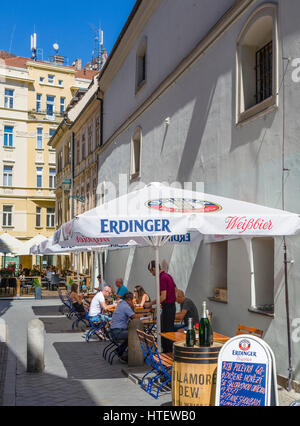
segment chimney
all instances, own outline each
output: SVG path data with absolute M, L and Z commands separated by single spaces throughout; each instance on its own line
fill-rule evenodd
M 72 65 L 73 66 L 78 70 L 80 70 L 82 67 L 82 60 L 78 58 L 76 59 L 75 60 Z

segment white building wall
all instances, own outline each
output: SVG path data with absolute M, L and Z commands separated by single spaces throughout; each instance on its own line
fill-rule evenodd
M 268 114 L 237 127 L 235 123 L 236 103 L 236 41 L 243 26 L 254 9 L 265 2 L 257 1 L 193 65 L 99 156 L 99 182 L 110 181 L 117 185 L 120 173 L 129 174 L 130 162 L 130 143 L 135 127 L 140 126 L 143 134 L 142 151 L 141 182 L 157 181 L 204 182 L 205 192 L 257 203 L 276 208 L 282 208 L 282 166 L 283 108 L 282 86 L 279 95 L 279 108 Z M 213 22 L 209 14 L 212 6 L 202 9 L 189 4 L 182 21 L 182 2 L 174 0 L 172 10 L 165 16 L 169 2 L 165 0 L 148 22 L 145 30 L 148 40 L 149 52 L 156 45 L 156 56 L 150 59 L 157 60 L 156 69 L 149 67 L 147 81 L 139 100 L 133 96 L 135 65 L 135 48 L 128 57 L 104 96 L 104 141 L 110 137 L 116 129 L 138 106 L 143 98 L 147 97 L 178 61 L 188 54 L 193 45 L 207 31 L 194 30 L 198 18 L 200 28 L 206 20 L 210 26 Z M 287 378 L 287 350 L 282 239 L 276 237 L 274 253 L 274 297 L 275 311 L 274 318 L 248 311 L 251 306 L 251 275 L 249 255 L 243 240 L 228 241 L 227 275 L 228 303 L 224 304 L 209 301 L 208 305 L 213 314 L 213 328 L 221 333 L 233 335 L 238 324 L 242 323 L 263 329 L 265 339 L 274 350 L 279 374 Z M 164 247 L 160 257 L 166 259 L 176 283 L 200 307 L 202 300 L 212 296 L 213 271 L 211 265 L 211 245 L 202 245 L 198 247 Z M 300 121 L 299 116 L 300 83 L 294 83 L 291 77 L 293 68 L 289 65 L 285 79 L 286 90 L 285 107 L 286 117 L 285 140 L 285 156 L 287 172 L 285 182 L 285 209 L 299 213 L 300 151 L 298 137 Z M 150 248 L 140 248 L 135 251 L 133 261 L 128 263 L 128 251 L 109 253 L 104 277 L 107 282 L 114 282 L 116 275 L 128 276 L 128 287 L 131 291 L 136 284 L 143 285 L 155 297 L 154 280 L 147 270 L 147 263 L 155 256 Z M 278 2 L 280 52 L 282 41 L 284 56 L 293 58 L 298 56 L 300 8 L 297 0 L 282 0 Z M 288 265 L 288 277 L 290 292 L 291 321 L 300 317 L 299 291 L 300 260 L 300 237 L 291 237 L 287 239 L 289 257 L 296 262 Z M 293 338 L 292 344 L 295 379 L 300 382 L 299 363 L 300 344 L 297 338 L 296 329 L 292 326 Z M 164 58 L 157 40 L 161 38 L 163 33 L 166 39 L 187 38 L 178 52 L 175 41 Z M 280 82 L 283 61 L 279 60 Z M 170 125 L 166 128 L 165 117 L 170 117 Z

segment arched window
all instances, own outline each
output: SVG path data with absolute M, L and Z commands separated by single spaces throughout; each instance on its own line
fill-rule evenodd
M 256 10 L 247 21 L 238 38 L 237 45 L 237 123 L 248 119 L 258 114 L 265 112 L 278 105 L 278 46 L 277 23 L 277 10 L 275 5 L 271 4 L 265 4 Z
M 138 127 L 134 132 L 132 137 L 131 144 L 131 160 L 130 175 L 130 179 L 134 179 L 140 177 L 141 167 L 141 151 L 142 135 L 142 131 L 140 127 Z
M 136 61 L 136 92 L 145 84 L 146 80 L 147 52 L 147 38 L 145 37 L 144 36 L 140 43 L 137 50 Z

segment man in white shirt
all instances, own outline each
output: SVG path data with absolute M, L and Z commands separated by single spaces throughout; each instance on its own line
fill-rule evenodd
M 89 312 L 90 319 L 94 322 L 99 322 L 103 319 L 101 319 L 101 315 L 102 313 L 110 308 L 117 306 L 116 304 L 112 305 L 107 305 L 105 299 L 111 295 L 111 289 L 109 286 L 105 286 L 102 291 L 99 291 L 93 298 L 90 305 Z

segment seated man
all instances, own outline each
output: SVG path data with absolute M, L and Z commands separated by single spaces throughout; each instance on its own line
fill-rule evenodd
M 111 289 L 109 286 L 105 286 L 102 291 L 99 291 L 93 298 L 90 304 L 89 313 L 89 314 L 91 321 L 95 322 L 99 322 L 103 319 L 101 319 L 101 314 L 104 314 L 107 309 L 114 307 L 118 306 L 116 305 L 118 304 L 111 305 L 107 305 L 105 299 L 106 298 L 108 298 L 111 294 Z
M 121 278 L 117 278 L 115 282 L 117 289 L 116 295 L 117 299 L 123 299 L 124 295 L 128 292 L 128 289 L 123 284 L 123 279 Z
M 175 320 L 178 320 L 182 323 L 176 324 L 174 324 L 174 331 L 178 331 L 183 329 L 187 331 L 188 323 L 188 318 L 192 318 L 193 320 L 193 325 L 199 323 L 199 316 L 197 308 L 191 299 L 185 297 L 184 292 L 181 290 L 177 289 L 176 292 L 176 302 L 180 304 L 181 310 L 181 311 L 176 313 L 175 316 Z M 183 321 L 184 324 L 182 324 Z
M 127 355 L 124 353 L 127 348 L 128 344 L 128 324 L 130 319 L 139 318 L 142 314 L 134 314 L 133 295 L 131 292 L 127 292 L 122 299 L 118 304 L 116 309 L 112 316 L 111 324 L 110 329 L 116 340 L 124 340 L 121 344 L 119 348 L 118 353 L 119 357 L 125 361 L 127 361 Z

